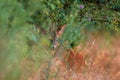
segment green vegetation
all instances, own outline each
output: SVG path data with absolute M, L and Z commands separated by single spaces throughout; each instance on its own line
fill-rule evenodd
M 42 63 L 47 63 L 47 61 L 49 61 L 51 57 L 50 52 L 51 48 L 53 45 L 51 41 L 51 37 L 54 41 L 53 37 L 54 38 L 53 34 L 61 29 L 61 26 L 66 25 L 66 27 L 63 35 L 58 40 L 58 42 L 62 45 L 67 48 L 72 48 L 70 47 L 76 46 L 80 44 L 80 42 L 85 42 L 85 39 L 86 41 L 90 32 L 96 33 L 97 32 L 101 33 L 102 32 L 108 32 L 112 34 L 120 31 L 120 0 L 0 0 L 0 80 L 18 80 L 22 77 L 20 76 L 26 76 L 21 80 L 27 80 L 32 71 L 36 71 Z M 25 59 L 26 63 L 24 64 L 23 64 Z M 26 71 L 24 74 L 22 70 Z M 22 64 L 23 66 L 21 67 Z

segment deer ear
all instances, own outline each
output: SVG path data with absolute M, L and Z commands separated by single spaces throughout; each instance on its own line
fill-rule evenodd
M 66 27 L 66 25 L 63 25 L 59 31 L 57 31 L 57 34 L 59 38 L 63 33 Z

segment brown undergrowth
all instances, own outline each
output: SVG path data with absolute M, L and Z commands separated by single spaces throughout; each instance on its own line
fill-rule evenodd
M 70 58 L 66 60 L 65 57 L 58 55 L 53 58 L 52 59 L 50 64 L 49 73 L 48 71 L 49 76 L 47 76 L 49 78 L 46 78 L 46 73 L 45 70 L 47 66 L 45 68 L 45 65 L 41 66 L 32 76 L 30 76 L 28 80 L 47 80 L 45 79 L 52 80 L 119 80 L 120 78 L 120 38 L 116 37 L 110 37 L 108 40 L 105 36 L 103 37 L 100 36 L 96 37 L 92 37 L 87 41 L 86 45 L 76 56 L 72 55 L 68 57 Z M 67 51 L 60 51 L 64 49 L 61 49 L 58 53 L 63 55 Z M 76 51 L 80 49 L 81 48 L 81 44 L 80 46 L 77 46 Z M 72 52 L 68 52 L 66 53 L 70 53 Z M 82 55 L 79 57 L 77 56 Z M 72 57 L 74 56 L 74 58 Z M 78 59 L 79 58 L 81 59 Z

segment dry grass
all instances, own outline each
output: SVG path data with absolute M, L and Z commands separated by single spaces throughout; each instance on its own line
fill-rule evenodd
M 31 76 L 30 76 L 28 80 L 119 80 L 120 78 L 120 38 L 112 37 L 109 41 L 104 37 L 99 37 L 95 38 L 92 38 L 88 41 L 86 46 L 79 54 L 83 55 L 83 59 L 84 65 L 79 66 L 79 69 L 77 70 L 72 69 L 68 67 L 64 60 L 59 56 L 54 57 L 51 62 L 49 70 L 49 76 L 50 77 L 46 76 L 46 69 L 45 65 L 40 67 L 38 71 Z M 78 46 L 77 49 L 78 51 L 80 48 L 80 46 Z M 74 65 L 75 69 L 77 66 Z M 47 77 L 49 78 L 44 78 Z

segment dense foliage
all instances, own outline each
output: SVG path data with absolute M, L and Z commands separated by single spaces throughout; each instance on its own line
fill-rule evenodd
M 52 37 L 53 41 L 55 31 L 58 31 L 62 28 L 60 27 L 64 25 L 68 26 L 66 27 L 63 35 L 57 40 L 65 47 L 70 48 L 76 45 L 79 45 L 80 42 L 84 42 L 88 36 L 89 32 L 105 32 L 107 31 L 111 33 L 115 32 L 120 30 L 120 1 L 118 0 L 0 0 L 0 73 L 0 77 L 1 79 L 10 80 L 17 80 L 20 76 L 21 73 L 19 69 L 21 63 L 25 58 L 29 58 L 29 59 L 34 61 L 35 65 L 32 65 L 32 67 L 37 68 L 41 64 L 38 64 L 39 60 L 41 63 L 45 61 L 50 57 L 49 52 L 51 48 L 49 47 L 53 46 L 52 42 L 50 42 Z M 26 80 L 27 76 L 29 76 L 29 74 L 28 74 L 25 79 Z M 28 65 L 30 64 L 25 64 Z

